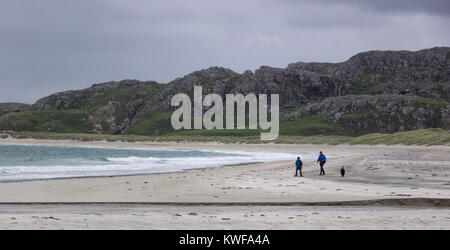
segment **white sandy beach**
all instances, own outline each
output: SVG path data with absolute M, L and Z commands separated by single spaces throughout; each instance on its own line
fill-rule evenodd
M 398 200 L 417 198 L 444 200 L 450 199 L 450 148 L 441 146 L 426 147 L 420 146 L 354 146 L 286 145 L 276 144 L 254 145 L 207 143 L 120 143 L 98 142 L 48 141 L 2 139 L 1 144 L 72 146 L 91 146 L 125 148 L 187 149 L 237 151 L 318 153 L 321 149 L 325 154 L 341 156 L 328 161 L 326 166 L 327 176 L 318 176 L 318 167 L 313 160 L 305 160 L 304 165 L 304 178 L 294 177 L 294 160 L 208 169 L 201 169 L 174 173 L 115 177 L 67 179 L 4 183 L 0 183 L 0 228 L 70 229 L 77 228 L 99 229 L 103 228 L 196 229 L 281 229 L 326 228 L 339 229 L 343 228 L 392 229 L 450 229 L 450 210 L 448 206 L 434 207 L 418 203 L 408 207 L 382 206 L 355 207 L 349 206 L 332 207 L 297 206 L 320 202 L 337 202 L 393 199 Z M 345 178 L 340 177 L 339 170 L 344 165 L 348 173 Z M 54 206 L 50 209 L 43 209 L 39 206 Z M 92 203 L 107 203 L 99 206 Z M 321 210 L 319 217 L 315 210 Z M 155 203 L 167 203 L 162 206 Z M 66 203 L 57 205 L 52 203 Z M 202 206 L 210 204 L 215 206 Z

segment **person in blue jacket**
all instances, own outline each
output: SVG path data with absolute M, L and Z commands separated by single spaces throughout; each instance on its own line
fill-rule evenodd
M 295 177 L 297 177 L 297 174 L 299 170 L 300 172 L 300 177 L 303 177 L 302 170 L 303 163 L 300 158 L 301 157 L 297 157 L 297 161 L 295 162 L 296 168 L 296 172 Z
M 323 153 L 322 151 L 321 151 L 319 156 L 317 160 L 317 163 L 321 164 L 320 165 L 320 174 L 318 175 L 325 175 L 324 166 L 326 162 L 327 158 L 326 157 Z

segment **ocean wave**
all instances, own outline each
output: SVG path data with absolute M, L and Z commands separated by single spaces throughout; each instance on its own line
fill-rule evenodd
M 105 149 L 95 151 L 83 149 L 71 150 L 49 147 L 45 148 L 34 147 L 32 148 L 19 148 L 24 155 L 31 155 L 35 149 L 34 154 L 38 160 L 35 164 L 28 164 L 15 155 L 8 159 L 16 164 L 0 166 L 0 181 L 21 180 L 44 179 L 76 177 L 109 176 L 161 173 L 182 171 L 190 169 L 218 167 L 227 165 L 286 160 L 294 160 L 298 155 L 305 159 L 317 157 L 312 154 L 290 153 L 251 152 L 239 151 L 209 151 L 203 150 L 199 151 L 185 150 L 160 150 L 162 151 L 153 150 L 146 155 L 140 149 L 139 152 L 128 149 L 126 151 Z M 56 152 L 61 149 L 61 153 Z

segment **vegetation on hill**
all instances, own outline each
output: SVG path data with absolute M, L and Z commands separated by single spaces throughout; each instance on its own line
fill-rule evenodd
M 157 136 L 121 135 L 87 134 L 61 133 L 27 132 L 4 131 L 0 134 L 0 138 L 5 139 L 9 138 L 24 139 L 53 140 L 95 141 L 122 142 L 200 142 L 238 143 L 251 144 L 272 143 L 295 144 L 323 144 L 336 145 L 340 144 L 359 145 L 424 145 L 428 146 L 439 145 L 450 146 L 450 131 L 439 129 L 427 129 L 425 130 L 419 130 L 389 134 L 369 134 L 355 137 L 349 136 L 324 135 L 306 136 L 289 136 L 281 135 L 276 141 L 261 141 L 259 135 L 237 134 L 227 134 L 222 131 L 216 130 L 216 134 L 210 131 L 206 133 L 202 132 L 199 134 L 190 134 L 186 133 Z
M 193 86 L 202 86 L 204 94 L 215 93 L 223 96 L 232 93 L 279 94 L 281 106 L 280 134 L 287 137 L 312 135 L 335 136 L 359 136 L 377 133 L 390 134 L 397 132 L 439 128 L 445 130 L 450 128 L 450 48 L 442 47 L 413 52 L 403 51 L 372 51 L 361 53 L 342 63 L 294 63 L 283 69 L 264 66 L 254 72 L 248 71 L 240 75 L 228 69 L 216 67 L 197 71 L 166 84 L 149 81 L 128 80 L 98 84 L 86 89 L 57 93 L 41 99 L 32 105 L 8 103 L 0 104 L 0 130 L 15 131 L 126 135 L 155 135 L 205 137 L 225 136 L 240 137 L 259 135 L 260 131 L 254 130 L 174 131 L 171 126 L 170 119 L 173 109 L 170 104 L 172 96 L 179 93 L 185 93 L 192 97 Z

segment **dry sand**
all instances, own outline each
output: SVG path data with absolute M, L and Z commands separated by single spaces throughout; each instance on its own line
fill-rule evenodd
M 21 140 L 3 139 L 0 143 L 5 144 L 120 147 L 128 148 L 191 149 L 237 150 L 265 152 L 283 152 L 316 153 L 321 150 L 328 155 L 339 155 L 339 158 L 331 159 L 326 165 L 327 176 L 318 176 L 318 168 L 313 160 L 305 160 L 304 165 L 304 178 L 294 177 L 294 162 L 276 162 L 209 169 L 192 170 L 184 172 L 135 176 L 54 180 L 7 183 L 0 183 L 0 228 L 94 228 L 207 229 L 287 229 L 320 228 L 415 229 L 450 229 L 450 147 L 396 146 L 351 146 L 287 145 L 275 144 L 253 145 L 207 143 L 202 144 L 188 143 L 123 143 Z M 372 202 L 352 204 L 369 206 L 323 206 L 318 207 L 298 205 L 314 205 L 318 202 L 328 202 L 335 205 L 345 201 L 381 200 L 377 205 Z M 342 166 L 346 166 L 347 174 L 345 178 L 340 177 L 339 171 Z M 429 205 L 439 202 L 440 208 Z M 90 204 L 99 202 L 108 203 L 103 205 Z M 51 209 L 40 209 L 51 205 Z M 198 206 L 212 204 L 216 206 Z M 407 207 L 399 205 L 408 203 Z
M 242 230 L 251 229 L 405 229 L 449 229 L 450 219 L 449 211 L 445 209 L 419 208 L 373 207 L 325 206 L 316 207 L 312 206 L 263 206 L 248 207 L 244 206 L 203 206 L 197 207 L 185 206 L 115 205 L 81 205 L 51 206 L 47 205 L 17 206 L 0 206 L 0 229 L 119 229 L 181 229 L 186 230 L 199 229 L 210 229 Z

